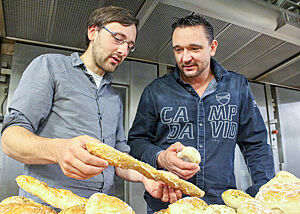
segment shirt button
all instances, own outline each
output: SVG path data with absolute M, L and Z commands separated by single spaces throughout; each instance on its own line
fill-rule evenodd
M 198 146 L 202 149 L 203 148 L 203 144 L 201 144 Z
M 203 125 L 203 123 L 201 123 L 198 125 L 202 127 Z

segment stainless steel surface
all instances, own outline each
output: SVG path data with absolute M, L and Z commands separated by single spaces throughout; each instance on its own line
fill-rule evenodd
M 299 166 L 300 158 L 299 154 L 300 150 L 300 134 L 299 130 L 300 118 L 300 92 L 293 90 L 281 88 L 277 88 L 276 92 L 278 97 L 278 111 L 280 123 L 281 130 L 280 131 L 282 142 L 283 152 L 284 158 L 285 156 L 284 162 L 282 165 L 282 169 L 293 173 L 295 176 L 300 177 L 300 164 Z
M 202 13 L 211 22 L 215 29 L 215 34 L 219 44 L 215 58 L 220 61 L 222 65 L 229 69 L 245 75 L 249 80 L 262 79 L 259 81 L 299 88 L 300 78 L 298 64 L 292 61 L 300 52 L 300 41 L 298 33 L 294 34 L 290 31 L 280 32 L 279 18 L 282 17 L 282 8 L 256 0 L 230 0 L 226 1 L 214 0 L 202 0 L 201 2 L 192 0 L 130 0 L 124 1 L 120 0 L 106 1 L 102 0 L 96 1 L 91 0 L 83 1 L 42 0 L 38 1 L 32 0 L 2 0 L 3 6 L 3 16 L 2 20 L 6 28 L 5 36 L 10 39 L 72 50 L 84 51 L 85 45 L 85 25 L 88 15 L 96 8 L 102 6 L 115 5 L 124 7 L 132 11 L 141 21 L 137 42 L 137 50 L 129 56 L 135 59 L 167 65 L 174 65 L 174 60 L 171 39 L 171 24 L 177 18 L 195 12 Z M 286 76 L 286 81 L 277 78 L 278 73 L 285 74 L 284 70 L 278 70 L 284 63 L 289 63 L 292 76 Z M 277 69 L 279 72 L 271 72 Z M 267 75 L 266 79 L 262 78 Z
M 268 131 L 269 141 L 272 149 L 274 161 L 274 166 L 276 174 L 279 170 L 280 172 L 280 164 L 278 146 L 278 142 L 277 135 L 273 133 L 271 132 L 275 130 L 276 130 L 276 125 L 278 122 L 278 120 L 274 112 L 274 104 L 273 99 L 274 101 L 274 95 L 273 95 L 271 90 L 272 90 L 270 85 L 266 84 L 265 85 L 265 95 L 266 99 L 267 113 L 268 119 L 266 124 Z

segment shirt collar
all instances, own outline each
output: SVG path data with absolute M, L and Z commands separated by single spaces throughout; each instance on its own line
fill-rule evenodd
M 75 52 L 71 54 L 72 65 L 75 67 L 81 67 L 85 68 L 83 69 L 84 73 L 88 74 L 85 66 L 83 62 L 80 57 L 78 52 Z M 111 74 L 107 72 L 106 71 L 103 77 L 103 82 L 108 84 L 112 82 L 113 78 Z
M 224 76 L 228 74 L 228 71 L 218 63 L 215 59 L 211 58 L 211 59 L 210 63 L 211 69 L 214 75 L 217 82 L 219 82 L 222 78 Z M 176 65 L 174 75 L 177 81 L 178 81 L 179 78 L 180 80 L 179 69 L 179 68 L 177 64 Z

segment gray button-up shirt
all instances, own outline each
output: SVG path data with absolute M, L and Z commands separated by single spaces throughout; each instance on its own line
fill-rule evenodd
M 129 152 L 130 148 L 126 143 L 123 126 L 123 110 L 122 103 L 119 96 L 111 87 L 112 78 L 110 74 L 106 72 L 99 88 L 91 80 L 82 61 L 79 57 L 78 53 L 74 53 L 70 56 L 66 56 L 57 54 L 48 54 L 38 57 L 27 67 L 15 92 L 13 99 L 9 108 L 9 112 L 5 117 L 2 131 L 9 126 L 21 126 L 40 136 L 51 138 L 71 138 L 82 135 L 88 135 L 100 140 L 109 145 L 123 152 Z M 88 197 L 94 193 L 99 191 L 109 194 L 113 186 L 114 168 L 110 166 L 100 175 L 86 180 L 78 180 L 70 178 L 64 175 L 59 165 L 55 164 L 43 165 L 31 165 L 25 164 L 24 173 L 45 182 L 51 187 L 68 189 L 77 194 L 84 197 Z M 32 198 L 37 201 L 42 202 L 25 191 L 20 190 L 20 195 Z

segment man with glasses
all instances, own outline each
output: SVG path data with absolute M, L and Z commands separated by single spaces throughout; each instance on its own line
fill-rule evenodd
M 45 182 L 51 187 L 67 189 L 78 195 L 88 198 L 95 192 L 111 193 L 115 171 L 118 176 L 133 182 L 142 182 L 147 190 L 153 197 L 160 198 L 167 194 L 165 185 L 146 178 L 134 170 L 124 170 L 110 166 L 106 161 L 90 154 L 85 147 L 85 142 L 103 142 L 123 152 L 129 153 L 130 149 L 126 142 L 123 127 L 123 111 L 120 98 L 111 86 L 112 79 L 111 74 L 122 62 L 129 53 L 135 49 L 138 21 L 127 9 L 111 6 L 97 9 L 89 17 L 87 29 L 87 40 L 88 48 L 80 57 L 78 53 L 67 56 L 56 54 L 48 54 L 38 57 L 29 64 L 22 77 L 3 123 L 2 148 L 7 155 L 25 164 L 24 173 Z M 19 195 L 31 198 L 38 202 L 43 203 L 40 199 L 20 189 Z

